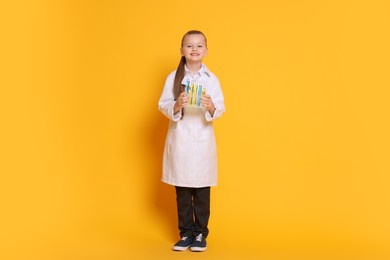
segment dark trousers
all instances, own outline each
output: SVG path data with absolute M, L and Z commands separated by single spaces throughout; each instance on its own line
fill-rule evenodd
M 181 237 L 185 236 L 189 237 L 196 236 L 201 233 L 202 233 L 204 237 L 207 237 L 209 232 L 208 228 L 208 224 L 210 213 L 210 187 L 199 188 L 195 188 L 181 187 L 176 186 L 176 195 L 178 214 L 178 226 L 180 233 Z

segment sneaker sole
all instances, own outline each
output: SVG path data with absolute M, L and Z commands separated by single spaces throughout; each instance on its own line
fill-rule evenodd
M 191 251 L 196 252 L 202 252 L 206 250 L 208 248 L 204 247 L 191 247 Z
M 173 249 L 175 251 L 183 251 L 187 250 L 190 246 L 184 247 L 178 246 L 174 246 Z

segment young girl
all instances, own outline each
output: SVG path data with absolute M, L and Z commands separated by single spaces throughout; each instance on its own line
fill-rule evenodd
M 217 186 L 217 167 L 216 144 L 212 122 L 221 116 L 225 112 L 224 99 L 218 78 L 201 62 L 208 52 L 206 37 L 202 32 L 193 30 L 186 33 L 182 39 L 180 52 L 182 56 L 178 68 L 167 77 L 164 88 L 159 101 L 159 110 L 170 119 L 170 123 L 166 139 L 163 161 L 163 169 L 162 182 L 175 186 L 176 190 L 178 215 L 178 225 L 181 238 L 172 248 L 176 251 L 183 251 L 191 247 L 191 251 L 206 251 L 206 238 L 209 232 L 208 227 L 210 212 L 210 186 Z

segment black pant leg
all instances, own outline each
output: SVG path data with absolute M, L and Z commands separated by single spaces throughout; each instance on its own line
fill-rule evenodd
M 194 211 L 195 218 L 194 235 L 196 236 L 197 234 L 202 233 L 204 237 L 207 237 L 209 232 L 208 225 L 210 214 L 210 187 L 206 187 L 202 188 L 194 188 L 194 197 L 193 195 Z
M 176 196 L 178 215 L 178 227 L 180 232 L 180 236 L 183 237 L 183 236 L 192 237 L 193 235 L 194 226 L 193 209 L 193 189 L 191 188 L 184 187 L 180 187 L 176 186 Z

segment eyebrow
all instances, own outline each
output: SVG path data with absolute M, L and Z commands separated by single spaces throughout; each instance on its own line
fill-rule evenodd
M 185 45 L 191 44 L 200 45 L 205 45 L 205 43 L 203 42 L 201 43 L 185 43 Z

